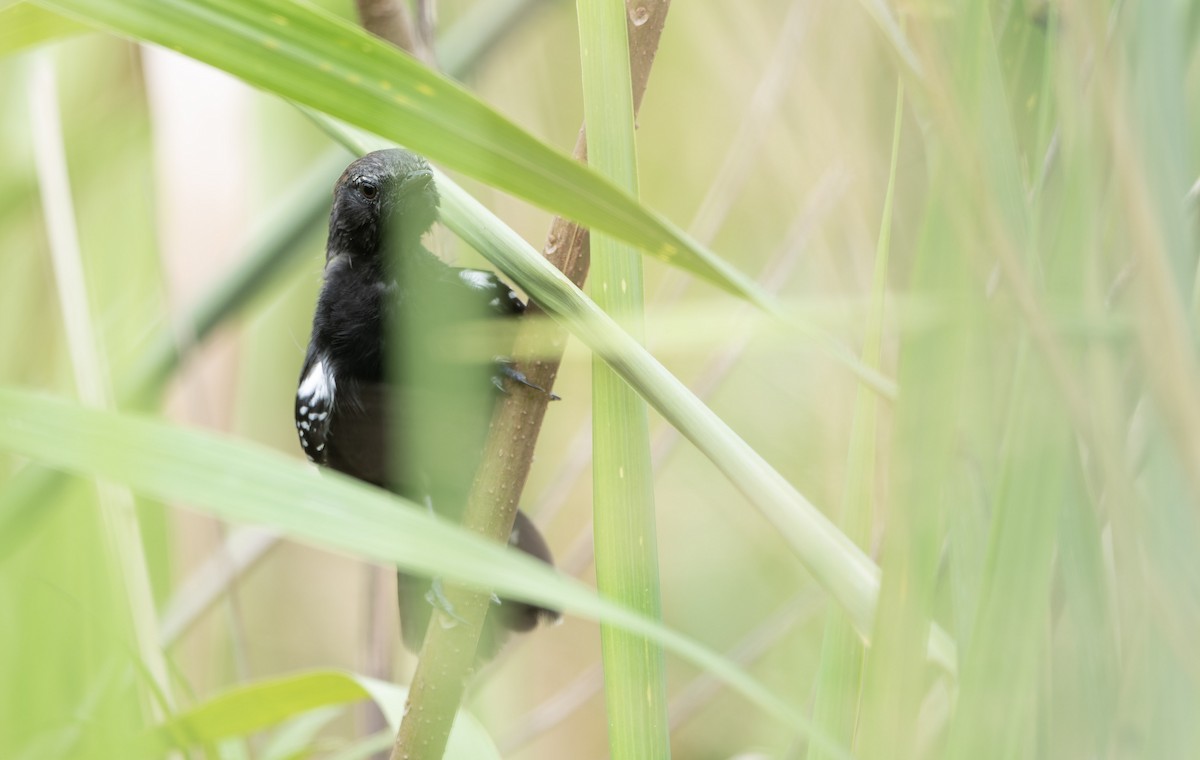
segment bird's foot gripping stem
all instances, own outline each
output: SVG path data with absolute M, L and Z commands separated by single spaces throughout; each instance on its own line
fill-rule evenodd
M 530 381 L 525 375 L 516 368 L 513 359 L 501 356 L 495 358 L 497 373 L 492 376 L 493 385 L 501 392 L 507 395 L 509 391 L 506 384 L 506 379 L 536 390 L 548 396 L 551 401 L 560 400 L 559 396 Z
M 425 596 L 426 602 L 449 618 L 442 625 L 446 628 L 452 628 L 460 623 L 465 624 L 465 620 L 457 614 L 453 604 L 447 596 L 441 578 L 432 578 L 430 587 Z

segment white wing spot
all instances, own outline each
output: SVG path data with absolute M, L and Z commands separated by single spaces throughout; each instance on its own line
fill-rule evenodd
M 323 404 L 329 405 L 333 400 L 336 388 L 336 382 L 332 373 L 327 369 L 323 360 L 319 360 L 312 367 L 298 389 L 298 396 L 308 400 L 311 405 L 316 406 Z
M 336 388 L 336 379 L 326 356 L 318 356 L 302 379 L 297 391 L 296 424 L 301 444 L 309 458 L 315 461 L 314 452 L 320 452 L 324 447 L 324 439 L 327 434 L 328 423 L 321 423 L 327 418 L 334 403 Z M 313 440 L 309 441 L 309 435 L 313 436 Z M 320 444 L 315 450 L 311 447 Z
M 459 275 L 461 280 L 470 287 L 480 290 L 491 288 L 494 283 L 494 278 L 490 273 L 477 270 L 460 270 Z

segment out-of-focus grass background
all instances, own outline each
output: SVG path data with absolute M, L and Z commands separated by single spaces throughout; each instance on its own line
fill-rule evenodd
M 790 548 L 712 464 L 652 415 L 664 621 L 732 659 L 862 757 L 1186 757 L 1200 755 L 1200 561 L 1200 399 L 1196 357 L 1198 11 L 1182 2 L 892 3 L 917 65 L 907 65 L 866 2 L 767 0 L 752 3 L 675 3 L 637 125 L 641 198 L 775 294 L 788 312 L 874 362 L 900 387 L 894 402 L 866 391 L 820 339 L 785 327 L 714 287 L 647 259 L 647 341 L 653 353 L 881 565 L 884 579 L 870 647 L 865 647 Z M 38 114 L 57 93 L 90 324 L 102 372 L 118 391 L 144 359 L 157 330 L 177 324 L 236 268 L 251 232 L 330 147 L 330 140 L 289 105 L 179 55 L 93 32 L 15 52 L 10 25 L 0 76 L 0 384 L 80 396 L 64 311 L 52 260 L 33 142 L 49 128 Z M 136 507 L 169 678 L 180 710 L 240 683 L 321 667 L 406 681 L 414 661 L 398 644 L 390 569 L 140 498 Z M 5 454 L 0 502 L 0 757 L 120 756 L 144 715 L 120 572 L 103 548 L 102 505 L 132 495 L 79 480 L 31 508 L 16 485 L 26 460 Z M 163 399 L 125 405 L 265 444 L 300 458 L 291 420 L 293 395 L 323 261 L 323 231 L 313 228 L 278 275 L 257 283 L 250 301 L 182 360 Z M 601 758 L 608 754 L 597 625 L 572 618 L 517 640 L 476 682 L 468 704 L 506 758 Z M 574 4 L 547 0 L 522 7 L 462 80 L 481 98 L 547 143 L 569 151 L 583 113 Z M 523 502 L 547 535 L 563 570 L 590 579 L 589 355 L 571 344 Z M 688 664 L 668 657 L 672 751 L 679 758 L 811 756 L 806 740 Z M 383 727 L 370 707 L 291 717 L 284 727 L 207 749 L 218 757 L 331 757 Z M 536 247 L 542 244 L 552 215 L 471 181 L 466 186 Z M 958 674 L 949 677 L 923 659 L 930 619 L 958 643 Z M 445 0 L 437 5 L 446 40 L 488 2 Z M 431 244 L 462 265 L 482 260 L 442 229 Z M 191 615 L 208 582 L 216 602 Z M 328 9 L 352 19 L 349 2 L 324 2 Z

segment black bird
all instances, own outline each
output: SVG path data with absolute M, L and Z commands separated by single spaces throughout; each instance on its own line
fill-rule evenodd
M 529 384 L 502 356 L 508 349 L 492 345 L 474 356 L 455 341 L 453 329 L 474 319 L 517 318 L 526 307 L 512 289 L 489 271 L 450 267 L 421 245 L 421 238 L 436 220 L 439 198 L 428 163 L 411 152 L 395 149 L 373 152 L 351 163 L 335 185 L 323 280 L 295 402 L 295 420 L 302 448 L 311 461 L 388 489 L 456 521 L 460 519 L 479 459 L 496 396 L 514 382 Z M 414 652 L 420 649 L 434 604 L 449 614 L 437 583 L 400 573 L 397 581 L 404 643 Z M 558 614 L 520 602 L 498 601 L 490 607 L 479 649 L 479 657 L 492 657 L 509 631 L 527 631 Z M 519 511 L 509 543 L 552 565 L 548 546 L 532 522 Z

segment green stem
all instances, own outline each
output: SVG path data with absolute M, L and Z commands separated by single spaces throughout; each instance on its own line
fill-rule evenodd
M 653 485 L 646 402 L 597 356 L 593 360 L 594 525 L 597 586 L 601 594 L 656 620 L 661 616 Z M 625 6 L 620 0 L 578 0 L 578 11 L 589 160 L 595 169 L 636 198 L 638 187 Z M 664 657 L 661 647 L 645 638 L 609 624 L 601 624 L 601 635 L 611 756 L 615 758 L 665 758 L 670 756 Z M 592 296 L 599 307 L 615 318 L 639 342 L 644 330 L 644 298 L 641 260 L 636 251 L 607 234 L 595 233 L 592 240 L 593 261 Z M 630 14 L 645 12 L 631 7 Z

